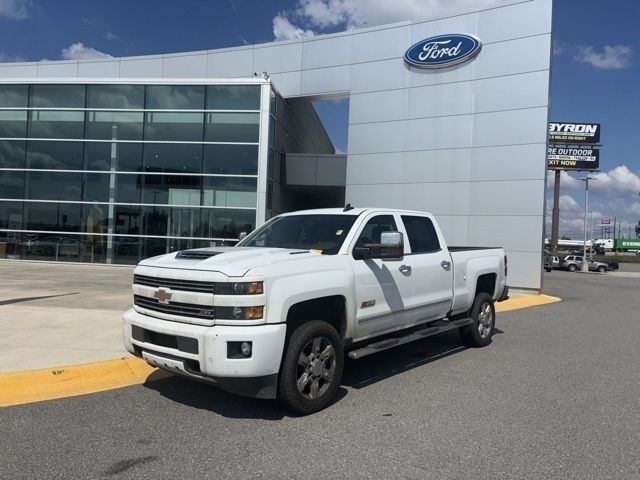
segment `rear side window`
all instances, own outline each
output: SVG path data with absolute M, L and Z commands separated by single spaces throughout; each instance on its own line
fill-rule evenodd
M 408 216 L 402 215 L 402 219 L 406 229 L 412 253 L 416 254 L 421 253 L 429 253 L 438 251 L 441 249 L 437 235 L 433 224 L 428 217 Z

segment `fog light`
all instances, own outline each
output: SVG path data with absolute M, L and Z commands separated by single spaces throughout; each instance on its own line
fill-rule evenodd
M 242 342 L 241 347 L 241 352 L 243 356 L 248 357 L 251 355 L 251 349 L 252 351 L 251 342 Z

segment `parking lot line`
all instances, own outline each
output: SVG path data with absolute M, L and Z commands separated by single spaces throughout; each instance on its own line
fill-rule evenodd
M 135 357 L 129 357 L 120 359 L 76 366 L 15 373 L 0 374 L 0 407 L 43 401 L 100 392 L 144 383 L 148 376 L 156 370 L 145 362 Z

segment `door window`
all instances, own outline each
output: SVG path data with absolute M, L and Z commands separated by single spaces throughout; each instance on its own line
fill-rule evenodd
M 429 218 L 416 216 L 407 216 L 403 215 L 402 220 L 405 226 L 412 253 L 415 254 L 436 252 L 441 250 L 437 234 L 433 224 Z
M 369 220 L 361 232 L 355 246 L 362 246 L 366 244 L 377 244 L 381 243 L 381 234 L 384 232 L 397 231 L 396 223 L 392 215 L 379 215 Z

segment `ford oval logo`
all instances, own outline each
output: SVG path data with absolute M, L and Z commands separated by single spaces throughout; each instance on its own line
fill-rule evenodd
M 404 56 L 405 61 L 410 65 L 420 68 L 443 68 L 464 62 L 472 58 L 480 52 L 482 45 L 480 39 L 474 36 L 465 34 L 446 34 L 432 37 L 422 40 L 411 46 L 406 52 Z

